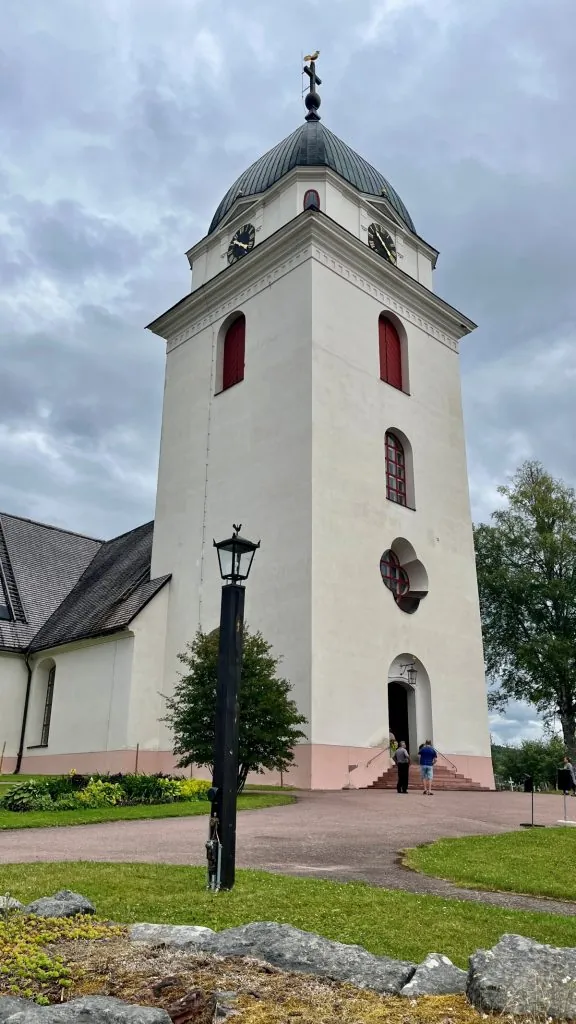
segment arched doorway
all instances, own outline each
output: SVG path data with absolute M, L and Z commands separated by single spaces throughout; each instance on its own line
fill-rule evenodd
M 408 651 L 397 656 L 390 665 L 388 676 L 388 709 L 389 731 L 393 733 L 396 741 L 405 740 L 409 751 L 412 756 L 416 755 L 419 745 L 428 738 L 433 740 L 432 723 L 431 686 L 426 668 L 418 658 Z
M 409 695 L 405 686 L 400 682 L 393 681 L 388 684 L 388 707 L 389 731 L 394 735 L 396 742 L 405 741 L 409 751 L 411 746 L 410 739 L 409 708 L 408 703 Z

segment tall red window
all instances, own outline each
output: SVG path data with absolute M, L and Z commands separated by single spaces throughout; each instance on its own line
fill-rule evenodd
M 224 338 L 222 390 L 226 390 L 244 379 L 245 343 L 245 317 L 241 314 L 229 327 Z
M 404 448 L 400 441 L 394 433 L 387 432 L 385 438 L 386 460 L 386 487 L 388 499 L 402 505 L 406 505 L 406 468 Z
M 401 390 L 402 390 L 402 366 L 400 337 L 395 327 L 383 314 L 379 316 L 379 345 L 380 367 L 380 379 Z

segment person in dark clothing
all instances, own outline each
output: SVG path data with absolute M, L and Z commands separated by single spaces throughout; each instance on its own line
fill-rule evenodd
M 572 796 L 576 796 L 576 770 L 569 756 L 565 756 L 563 760 L 562 769 L 561 769 L 568 784 L 572 792 Z M 563 794 L 568 795 L 568 789 L 565 789 Z
M 405 741 L 400 741 L 399 745 L 392 758 L 396 763 L 398 775 L 397 788 L 398 793 L 408 793 L 410 758 Z

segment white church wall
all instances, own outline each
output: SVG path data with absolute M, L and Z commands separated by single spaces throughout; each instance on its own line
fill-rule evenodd
M 6 774 L 14 769 L 19 744 L 25 695 L 28 675 L 24 657 L 0 652 L 0 755 L 4 747 L 4 759 L 2 770 Z
M 122 750 L 127 746 L 127 728 L 133 645 L 133 637 L 127 636 L 66 648 L 61 648 L 35 655 L 28 722 L 22 771 L 42 770 L 53 771 L 83 770 L 80 761 L 75 764 L 73 756 Z M 55 663 L 54 693 L 48 745 L 44 748 L 38 746 L 45 699 L 44 670 L 46 660 Z M 48 769 L 39 767 L 44 760 L 51 763 Z M 106 770 L 105 761 L 101 759 L 102 770 Z
M 380 721 L 386 728 L 388 667 L 399 652 L 408 650 L 421 660 L 430 678 L 434 739 L 446 752 L 489 757 L 484 675 L 471 529 L 457 354 L 421 329 L 406 321 L 410 367 L 411 397 L 379 381 L 377 320 L 382 308 L 378 301 L 318 262 L 313 271 L 314 374 L 313 509 L 313 743 L 327 745 L 366 744 Z M 413 616 L 399 610 L 380 578 L 379 558 L 398 536 L 411 542 L 429 575 L 429 594 Z M 387 429 L 396 427 L 411 440 L 414 464 L 416 511 L 397 506 L 386 499 L 384 436 Z
M 171 740 L 168 729 L 160 720 L 165 712 L 165 703 L 162 697 L 169 587 L 168 582 L 134 619 L 130 628 L 134 636 L 128 730 L 128 746 L 135 748 L 138 744 L 141 751 L 170 750 Z
M 193 636 L 199 622 L 206 631 L 218 626 L 221 583 L 212 540 L 229 536 L 233 523 L 242 523 L 246 536 L 263 541 L 247 585 L 246 618 L 252 629 L 261 629 L 278 654 L 286 655 L 281 671 L 290 679 L 302 711 L 309 717 L 311 602 L 310 583 L 311 535 L 310 465 L 311 461 L 311 276 L 306 263 L 296 266 L 268 288 L 255 294 L 238 309 L 246 316 L 245 381 L 214 397 L 213 369 L 219 321 L 168 354 L 152 571 L 153 576 L 171 572 L 166 655 L 165 687 L 172 689 L 180 667 L 176 656 Z

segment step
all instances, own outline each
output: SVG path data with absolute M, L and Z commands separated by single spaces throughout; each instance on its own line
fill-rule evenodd
M 443 765 L 434 767 L 433 788 L 440 791 L 467 791 L 488 792 L 488 788 Z M 397 772 L 395 767 L 391 767 L 370 785 L 363 788 L 382 790 L 395 790 L 397 786 Z M 419 766 L 411 763 L 409 771 L 409 788 L 420 789 L 422 784 L 420 774 Z

